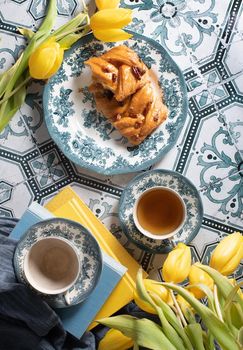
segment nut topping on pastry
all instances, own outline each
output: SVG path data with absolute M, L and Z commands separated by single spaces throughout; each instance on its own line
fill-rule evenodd
M 91 67 L 93 82 L 88 89 L 94 94 L 97 109 L 103 113 L 120 132 L 124 136 L 134 145 L 138 145 L 162 123 L 167 118 L 168 110 L 163 101 L 163 94 L 156 79 L 134 51 L 123 45 L 113 48 L 99 57 L 94 57 L 84 62 Z

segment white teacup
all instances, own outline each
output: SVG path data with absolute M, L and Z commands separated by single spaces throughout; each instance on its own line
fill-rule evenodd
M 26 255 L 24 261 L 24 272 L 26 279 L 34 289 L 42 293 L 52 295 L 63 293 L 65 292 L 75 284 L 80 272 L 80 261 L 78 253 L 74 245 L 64 238 L 58 237 L 46 237 L 41 239 L 33 245 Z M 66 299 L 68 302 L 68 297 Z
M 141 233 L 150 238 L 159 240 L 171 238 L 180 231 L 186 219 L 186 209 L 184 201 L 177 192 L 169 188 L 161 186 L 157 186 L 150 189 L 145 190 L 138 198 L 135 203 L 133 213 L 133 219 L 136 226 Z

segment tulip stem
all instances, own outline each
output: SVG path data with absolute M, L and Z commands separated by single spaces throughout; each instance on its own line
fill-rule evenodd
M 57 36 L 56 37 L 54 33 L 52 34 L 54 35 L 56 39 L 56 41 L 57 41 L 63 38 L 64 36 L 78 32 L 82 30 L 84 30 L 86 35 L 86 33 L 91 29 L 87 26 L 89 25 L 89 21 L 87 21 L 87 24 L 83 24 L 80 26 L 65 32 L 61 33 Z M 90 16 L 87 16 L 87 20 L 89 17 Z
M 170 290 L 170 293 L 176 309 L 179 316 L 181 320 L 184 327 L 188 326 L 187 325 L 186 319 L 185 318 L 178 303 L 172 290 Z
M 12 89 L 11 93 L 7 94 L 7 96 L 3 96 L 5 97 L 0 100 L 0 105 L 7 101 L 10 97 L 14 95 L 20 88 L 29 82 L 32 78 L 30 76 L 28 77 L 22 82 L 13 90 Z
M 217 286 L 215 283 L 214 287 L 214 291 L 213 289 L 214 294 L 215 304 L 217 314 L 220 320 L 223 322 L 223 318 L 222 313 L 220 307 L 218 296 L 218 293 Z
M 83 9 L 87 12 L 88 8 L 84 0 L 81 0 L 81 4 L 83 5 Z

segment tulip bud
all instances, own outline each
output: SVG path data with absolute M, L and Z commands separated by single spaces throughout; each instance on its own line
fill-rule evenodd
M 213 280 L 207 273 L 196 266 L 194 265 L 192 265 L 190 269 L 189 276 L 188 276 L 190 284 L 192 285 L 195 284 L 202 284 L 212 289 L 214 284 Z M 205 297 L 205 293 L 200 289 L 196 287 L 193 287 L 189 289 L 192 294 L 198 299 Z
M 118 7 L 118 6 L 120 2 L 120 0 L 95 0 L 96 5 L 98 9 L 99 10 L 108 9 L 112 9 Z
M 165 261 L 162 269 L 162 273 L 163 279 L 167 282 L 179 283 L 185 280 L 188 276 L 190 270 L 191 264 L 191 252 L 189 247 L 182 243 L 179 243 L 168 255 Z
M 134 343 L 132 339 L 127 337 L 122 333 L 119 331 L 114 329 L 110 329 L 105 335 L 105 337 L 100 341 L 99 345 L 98 350 L 125 350 L 130 349 L 133 345 Z
M 57 72 L 62 63 L 64 52 L 64 48 L 61 47 L 59 43 L 55 42 L 55 38 L 52 37 L 37 48 L 31 55 L 29 59 L 29 71 L 31 76 L 36 79 L 42 79 L 44 80 L 49 78 Z
M 130 9 L 118 8 L 107 8 L 101 10 L 97 12 L 91 17 L 90 22 L 90 26 L 92 30 L 95 37 L 99 40 L 106 42 L 114 42 L 129 39 L 132 35 L 124 31 L 122 28 L 127 25 L 132 21 L 132 12 Z
M 143 282 L 146 289 L 149 293 L 153 293 L 160 297 L 160 298 L 168 304 L 173 304 L 169 291 L 163 286 L 158 284 L 153 283 L 156 281 L 148 279 L 144 279 Z M 157 313 L 151 305 L 147 302 L 141 299 L 138 295 L 137 291 L 135 289 L 134 294 L 134 300 L 138 307 L 146 312 L 154 314 L 158 314 Z
M 210 264 L 211 267 L 218 271 L 222 274 L 226 276 L 232 274 L 236 269 L 240 263 L 240 262 L 243 257 L 243 236 L 238 232 L 234 232 L 236 233 L 231 234 L 226 237 L 218 244 L 213 253 L 211 257 Z

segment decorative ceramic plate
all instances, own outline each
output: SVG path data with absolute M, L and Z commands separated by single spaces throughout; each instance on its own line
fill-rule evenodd
M 198 232 L 202 222 L 203 214 L 203 209 L 200 196 L 194 185 L 186 178 L 177 172 L 166 170 L 152 170 L 154 171 L 149 171 L 135 177 L 124 190 L 120 199 L 119 210 L 119 216 L 122 228 L 127 237 L 142 249 L 152 253 L 168 253 L 174 246 L 180 242 L 187 244 L 195 237 Z M 133 210 L 135 201 L 146 189 L 155 187 L 156 186 L 161 186 L 170 188 L 176 191 L 182 198 L 185 204 L 187 217 L 181 230 L 170 239 L 160 240 L 154 240 L 143 235 L 136 227 L 133 220 Z
M 164 48 L 156 42 L 139 34 L 133 33 L 133 37 L 127 41 L 116 44 L 99 42 L 90 34 L 84 37 L 66 52 L 63 63 L 56 75 L 50 79 L 44 89 L 43 100 L 45 119 L 50 135 L 58 146 L 69 159 L 80 166 L 106 175 L 133 172 L 144 169 L 156 162 L 173 147 L 184 124 L 187 114 L 187 95 L 185 81 L 182 73 L 176 64 Z M 112 47 L 120 44 L 125 44 L 135 51 L 145 63 L 156 74 L 164 92 L 164 99 L 170 113 L 166 121 L 138 146 L 131 145 L 108 121 L 103 115 L 97 112 L 94 99 L 88 88 L 91 82 L 91 71 L 84 65 L 84 61 L 93 56 L 99 56 Z
M 98 282 L 102 268 L 102 253 L 96 240 L 88 230 L 81 225 L 73 221 L 59 218 L 54 218 L 52 219 L 44 220 L 30 227 L 23 237 L 20 240 L 17 246 L 14 257 L 14 265 L 17 278 L 19 281 L 26 284 L 30 287 L 24 276 L 23 266 L 25 256 L 34 243 L 45 237 L 61 237 L 67 239 L 75 245 L 79 253 L 80 261 L 80 274 L 75 284 L 68 291 L 69 304 L 67 304 L 64 294 L 52 295 L 48 295 L 40 294 L 47 303 L 56 308 L 62 308 L 77 304 L 81 302 L 88 297 Z

